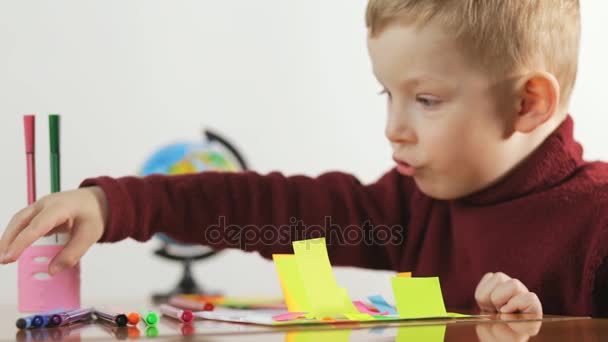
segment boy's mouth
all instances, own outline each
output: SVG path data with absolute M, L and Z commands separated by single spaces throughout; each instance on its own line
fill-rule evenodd
M 416 172 L 416 169 L 412 166 L 406 162 L 403 161 L 396 158 L 393 158 L 396 163 L 397 163 L 397 167 L 396 168 L 399 173 L 405 176 L 414 176 Z

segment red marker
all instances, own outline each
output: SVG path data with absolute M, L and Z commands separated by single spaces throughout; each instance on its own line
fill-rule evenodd
M 194 320 L 194 316 L 191 310 L 184 310 L 172 306 L 167 304 L 161 304 L 159 307 L 160 312 L 164 315 L 177 319 L 185 323 L 190 323 Z
M 27 181 L 28 201 L 28 205 L 30 205 L 36 201 L 36 186 L 35 163 L 35 115 L 24 115 L 23 119 L 24 123 L 25 143 L 26 156 L 27 168 Z
M 169 304 L 175 307 L 195 312 L 200 311 L 214 311 L 214 305 L 208 302 L 204 303 L 175 296 L 169 299 Z

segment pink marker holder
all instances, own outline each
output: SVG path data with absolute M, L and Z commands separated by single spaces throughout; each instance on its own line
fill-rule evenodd
M 66 269 L 53 276 L 48 275 L 49 262 L 65 247 L 62 245 L 35 245 L 28 248 L 23 252 L 18 261 L 18 304 L 20 312 L 39 312 L 46 311 L 61 307 L 67 310 L 80 308 L 80 268 L 79 264 L 72 268 Z

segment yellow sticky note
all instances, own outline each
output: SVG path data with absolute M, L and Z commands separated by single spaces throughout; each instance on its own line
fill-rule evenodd
M 285 303 L 289 312 L 302 312 L 297 310 L 298 306 L 292 294 L 291 294 L 287 285 L 280 275 L 279 276 L 280 286 L 281 286 L 284 298 Z
M 445 325 L 430 325 L 426 326 L 408 326 L 399 328 L 397 333 L 396 342 L 422 341 L 429 342 L 440 342 L 444 341 L 444 338 L 446 327 Z
M 416 318 L 443 317 L 447 316 L 440 285 L 438 277 L 418 278 L 392 277 L 392 284 L 397 310 L 400 318 L 406 318 L 411 319 Z
M 345 313 L 344 297 L 337 285 L 328 257 L 325 240 L 324 238 L 320 238 L 293 242 L 293 246 L 300 276 L 312 312 L 316 318 L 331 317 Z
M 469 318 L 474 316 L 472 316 L 467 314 L 455 313 L 448 312 L 447 315 L 448 317 L 455 318 Z
M 277 271 L 287 307 L 289 312 L 310 312 L 310 305 L 299 273 L 295 255 L 289 254 L 276 254 L 272 256 Z
M 404 277 L 408 278 L 412 277 L 412 273 L 410 272 L 401 272 L 397 274 L 397 277 Z

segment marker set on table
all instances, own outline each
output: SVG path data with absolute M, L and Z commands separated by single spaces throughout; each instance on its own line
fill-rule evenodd
M 19 318 L 16 322 L 17 328 L 23 329 L 51 328 L 64 326 L 92 320 L 96 322 L 122 327 L 129 325 L 135 326 L 141 321 L 147 326 L 156 326 L 160 320 L 159 316 L 156 312 L 151 310 L 147 311 L 122 313 L 110 310 L 97 308 L 86 308 L 70 310 L 57 309 L 25 317 Z M 189 324 L 193 322 L 195 318 L 195 314 L 190 310 L 167 304 L 163 304 L 158 307 L 161 314 L 176 320 L 184 324 Z
M 122 327 L 129 325 L 136 326 L 139 322 L 143 322 L 147 327 L 153 327 L 157 325 L 160 320 L 159 314 L 152 310 L 143 310 L 139 312 L 126 312 L 122 313 L 117 310 L 102 308 L 87 308 L 70 310 L 56 309 L 21 318 L 16 321 L 17 328 L 22 329 L 28 329 L 60 327 L 93 320 L 96 322 Z M 161 314 L 186 325 L 193 322 L 198 311 L 210 311 L 214 310 L 214 305 L 210 303 L 205 303 L 176 296 L 171 298 L 168 304 L 161 304 L 158 308 Z

